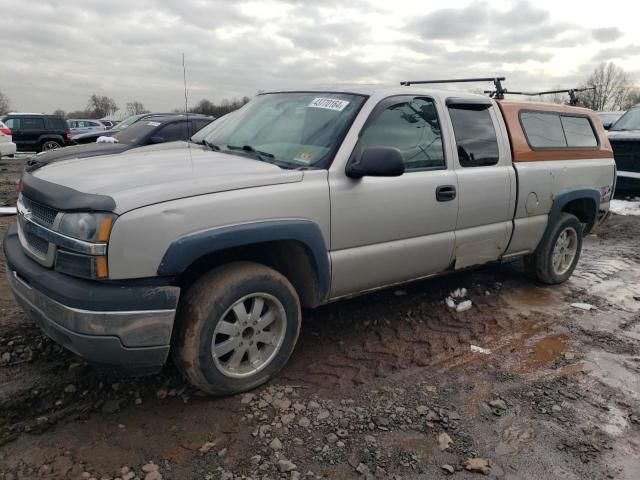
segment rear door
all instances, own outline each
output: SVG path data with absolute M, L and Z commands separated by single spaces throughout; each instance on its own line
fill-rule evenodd
M 43 117 L 22 117 L 20 120 L 20 129 L 23 139 L 24 149 L 28 151 L 38 151 L 40 146 L 40 138 L 45 132 L 45 123 Z
M 455 268 L 458 269 L 495 260 L 499 258 L 507 248 L 512 232 L 512 222 L 515 206 L 516 182 L 507 139 L 503 137 L 504 130 L 500 126 L 501 118 L 492 101 L 481 99 L 462 99 L 448 98 L 447 106 L 454 133 L 457 154 L 455 159 L 459 201 L 459 207 L 455 232 Z

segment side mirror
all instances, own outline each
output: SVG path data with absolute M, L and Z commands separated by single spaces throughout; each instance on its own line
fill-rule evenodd
M 164 139 L 163 137 L 155 136 L 153 137 L 151 137 L 149 141 L 149 144 L 155 144 L 164 143 Z
M 346 168 L 346 175 L 351 178 L 358 179 L 367 176 L 384 177 L 401 176 L 405 171 L 404 160 L 401 152 L 397 148 L 380 146 L 378 147 L 368 147 L 357 157 L 353 160 L 349 162 Z

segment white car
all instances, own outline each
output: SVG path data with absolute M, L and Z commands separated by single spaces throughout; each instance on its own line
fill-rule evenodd
M 12 131 L 0 120 L 0 159 L 3 157 L 12 155 L 16 153 L 16 144 L 12 140 Z

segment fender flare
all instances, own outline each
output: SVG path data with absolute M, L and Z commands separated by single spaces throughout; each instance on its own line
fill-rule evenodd
M 42 145 L 42 143 L 46 141 L 51 140 L 58 142 L 62 147 L 66 146 L 66 142 L 63 136 L 62 135 L 54 134 L 44 134 L 39 136 L 38 141 L 38 145 Z
M 213 228 L 187 235 L 174 241 L 166 251 L 158 268 L 158 276 L 175 276 L 181 274 L 198 259 L 210 254 L 231 248 L 246 246 L 273 241 L 291 240 L 300 242 L 308 248 L 318 283 L 318 295 L 320 299 L 325 299 L 329 293 L 331 272 L 328 251 L 320 228 L 312 221 L 296 219 L 287 219 L 258 222 Z
M 565 206 L 570 202 L 574 200 L 585 199 L 593 200 L 595 205 L 594 215 L 587 224 L 586 232 L 591 230 L 595 224 L 599 209 L 600 203 L 600 192 L 594 189 L 581 189 L 567 192 L 560 194 L 555 198 L 550 212 L 548 218 L 547 226 L 539 245 L 541 245 L 547 241 L 553 227 L 557 221 Z

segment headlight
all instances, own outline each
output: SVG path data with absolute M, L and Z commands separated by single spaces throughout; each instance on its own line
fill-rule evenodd
M 115 215 L 108 213 L 68 213 L 63 215 L 62 219 L 58 228 L 59 232 L 70 237 L 89 242 L 107 242 L 111 231 Z
M 90 213 L 67 213 L 63 215 L 57 230 L 61 234 L 74 239 L 93 244 L 99 244 L 93 246 L 102 248 L 100 253 L 87 251 L 86 245 L 74 245 L 72 241 L 65 245 L 60 244 L 56 256 L 55 269 L 60 272 L 79 277 L 90 279 L 103 279 L 108 277 L 108 270 L 105 243 L 108 242 L 111 231 L 116 215 L 109 213 Z

